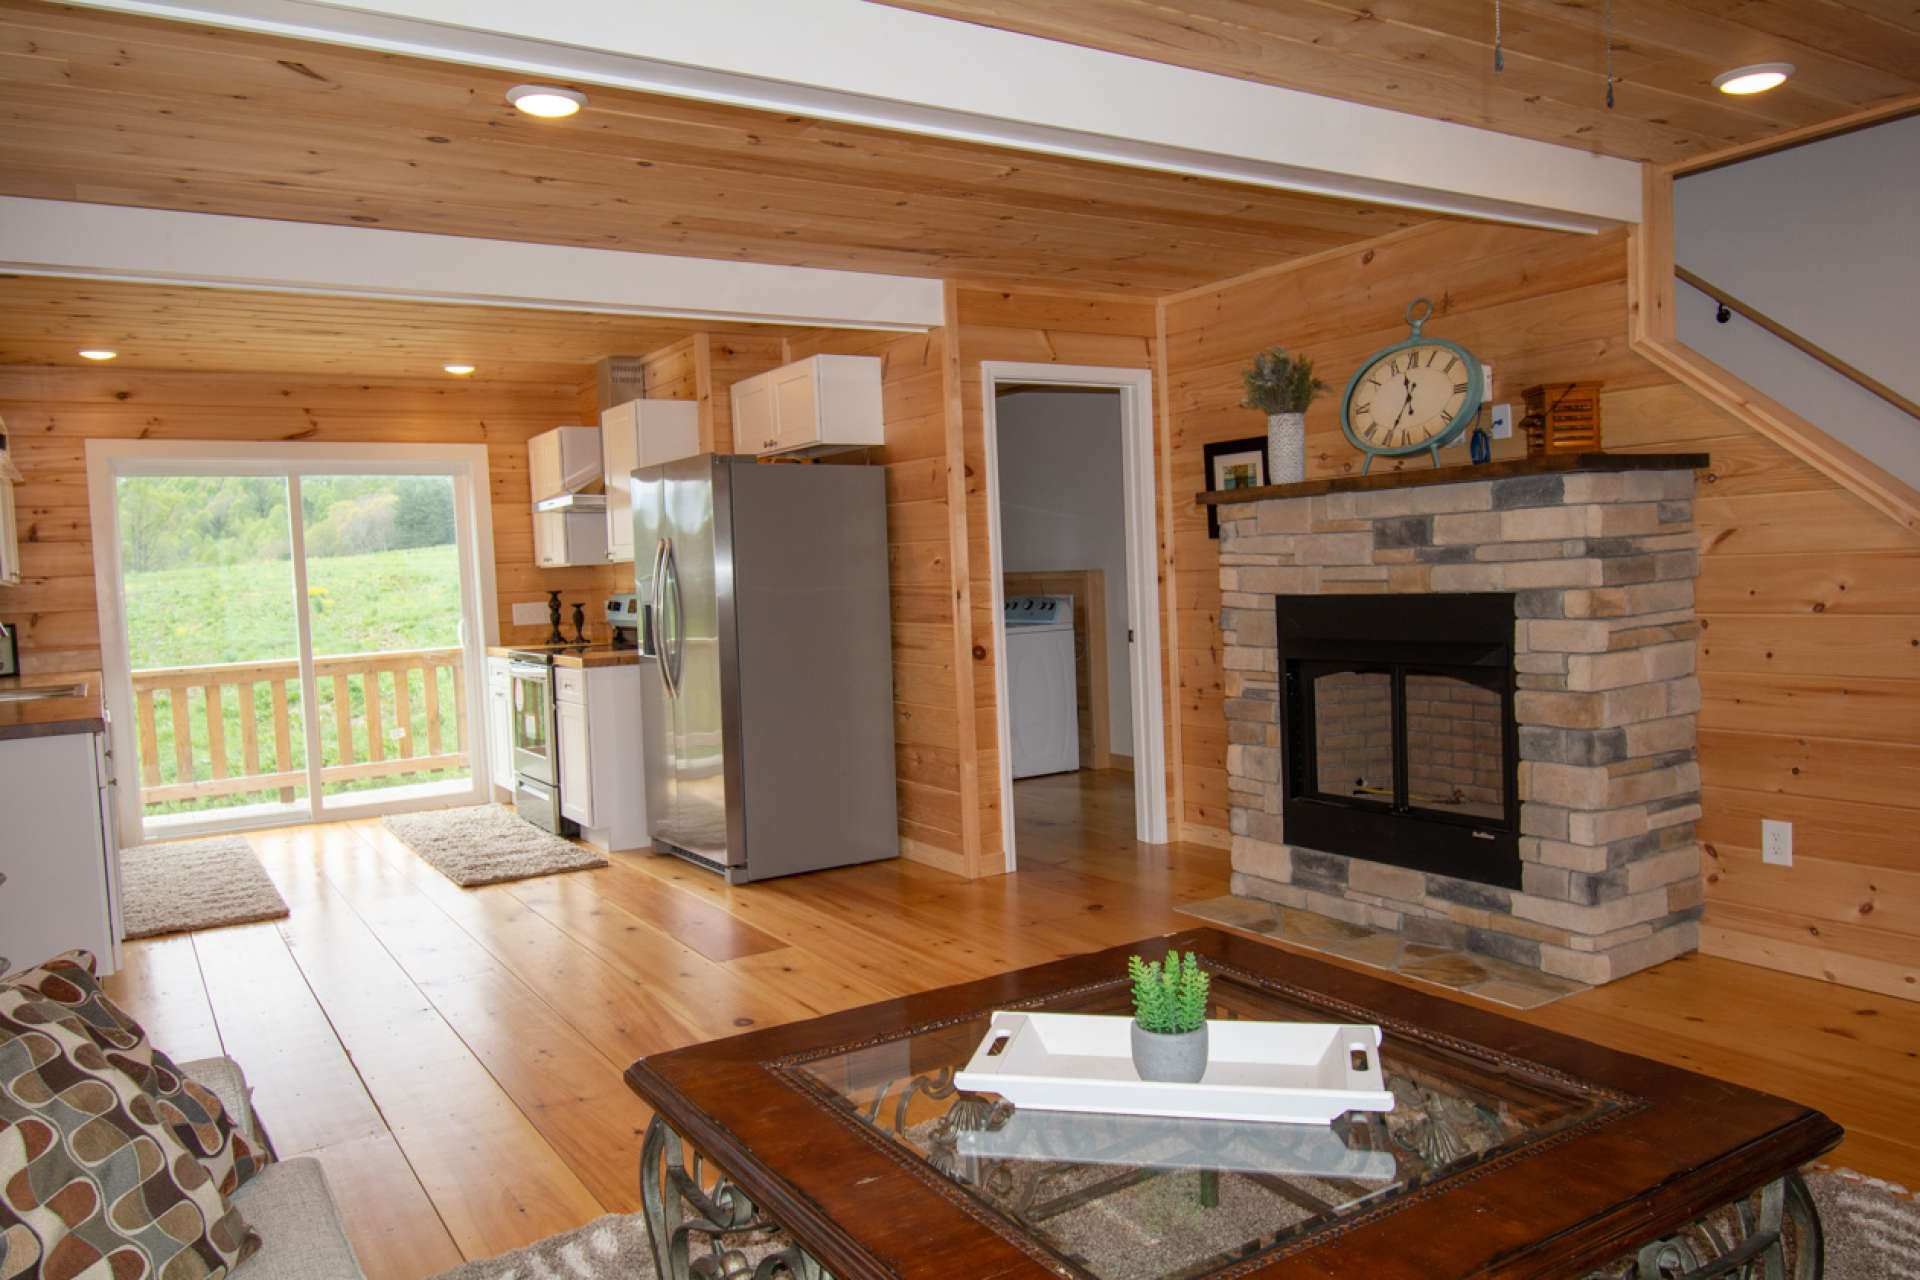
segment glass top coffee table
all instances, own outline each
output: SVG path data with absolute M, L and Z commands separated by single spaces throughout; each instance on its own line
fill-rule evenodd
M 763 1253 L 802 1276 L 1060 1276 L 1124 1280 L 1270 1275 L 1582 1275 L 1648 1249 L 1641 1274 L 1727 1274 L 1700 1268 L 1745 1248 L 1755 1260 L 1807 1239 L 1818 1227 L 1791 1170 L 1838 1142 L 1840 1129 L 1805 1107 L 1581 1042 L 1216 930 L 1198 930 L 643 1059 L 627 1079 L 658 1112 L 642 1157 L 642 1185 L 663 1276 L 752 1274 Z M 1380 1023 L 1380 1063 L 1396 1104 L 1390 1113 L 1350 1113 L 1326 1127 L 1020 1111 L 993 1095 L 958 1091 L 952 1079 L 984 1039 L 993 1009 L 1112 1014 L 1129 1011 L 1124 956 L 1171 945 L 1197 949 L 1213 975 L 1211 1017 Z M 1728 1203 L 1718 1227 L 1694 1225 Z M 689 1165 L 682 1138 L 705 1157 Z

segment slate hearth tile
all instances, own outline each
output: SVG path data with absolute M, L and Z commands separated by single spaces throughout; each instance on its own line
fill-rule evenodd
M 1293 908 L 1281 908 L 1281 929 L 1274 931 L 1274 936 L 1300 941 L 1308 945 L 1322 945 L 1337 941 L 1351 942 L 1380 935 L 1380 930 Z
M 1462 953 L 1449 951 L 1439 955 L 1416 959 L 1403 957 L 1397 971 L 1402 974 L 1458 989 L 1464 989 L 1485 981 L 1492 976 L 1486 964 L 1477 957 L 1470 957 Z
M 1565 991 L 1548 990 L 1502 978 L 1493 978 L 1466 989 L 1469 994 L 1518 1009 L 1533 1009 L 1552 1002 L 1569 993 Z
M 1327 953 L 1392 971 L 1398 971 L 1403 940 L 1394 934 L 1379 933 L 1370 937 L 1350 940 L 1330 940 L 1324 943 L 1323 949 Z
M 1279 908 L 1258 900 L 1229 895 L 1183 904 L 1178 911 L 1215 923 L 1262 933 L 1270 932 L 1277 924 Z

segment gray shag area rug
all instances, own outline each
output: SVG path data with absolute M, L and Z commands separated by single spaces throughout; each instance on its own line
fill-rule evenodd
M 433 1280 L 612 1280 L 644 1280 L 657 1275 L 643 1216 L 636 1214 L 612 1214 L 597 1219 L 584 1226 L 492 1258 L 472 1261 L 442 1273 Z
M 1807 1173 L 1807 1183 L 1820 1215 L 1825 1239 L 1824 1280 L 1891 1280 L 1920 1277 L 1920 1200 L 1903 1188 L 1845 1170 Z
M 1825 1241 L 1824 1280 L 1909 1280 L 1920 1275 L 1920 1204 L 1899 1188 L 1849 1172 L 1807 1171 L 1806 1178 L 1822 1218 Z M 656 1275 L 644 1220 L 638 1213 L 604 1216 L 582 1227 L 493 1258 L 470 1262 L 441 1274 L 433 1280 L 645 1280 Z M 778 1237 L 765 1237 L 745 1244 L 744 1256 L 753 1261 L 786 1243 Z
M 250 843 L 240 836 L 138 846 L 120 851 L 124 937 L 130 939 L 287 917 L 289 908 L 269 878 Z
M 566 871 L 607 866 L 605 857 L 536 827 L 500 805 L 483 805 L 384 817 L 384 826 L 427 863 L 460 886 L 470 887 Z

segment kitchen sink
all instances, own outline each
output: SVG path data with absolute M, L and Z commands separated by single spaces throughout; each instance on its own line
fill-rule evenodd
M 83 681 L 74 683 L 18 688 L 0 689 L 0 704 L 76 698 L 87 696 L 87 685 Z

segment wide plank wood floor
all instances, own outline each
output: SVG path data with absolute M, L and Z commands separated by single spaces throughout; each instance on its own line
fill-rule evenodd
M 971 884 L 901 860 L 734 889 L 707 873 L 651 854 L 615 856 L 611 867 L 466 891 L 449 884 L 371 820 L 276 830 L 249 836 L 292 909 L 287 920 L 133 943 L 110 988 L 176 1057 L 229 1053 L 243 1063 L 281 1154 L 318 1156 L 334 1185 L 357 1250 L 373 1280 L 410 1280 L 638 1205 L 635 1161 L 648 1113 L 622 1084 L 621 1071 L 636 1056 L 1186 927 L 1177 904 L 1226 891 L 1227 854 L 1209 847 L 1136 845 L 1126 775 L 1086 773 L 1021 782 L 1016 806 L 1022 870 Z M 1825 1110 L 1850 1130 L 1836 1162 L 1912 1186 L 1920 1183 L 1920 1006 L 1717 959 L 1690 957 L 1525 1016 L 1555 1028 L 1796 1098 Z

